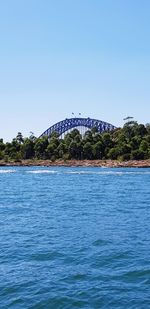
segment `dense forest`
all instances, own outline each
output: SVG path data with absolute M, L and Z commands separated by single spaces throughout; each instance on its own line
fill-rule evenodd
M 7 162 L 11 161 L 18 162 L 25 159 L 41 159 L 43 160 L 48 159 L 54 161 L 57 159 L 69 160 L 73 159 L 80 160 L 89 159 L 87 160 L 102 159 L 108 159 L 125 161 L 130 160 L 135 160 L 150 159 L 150 124 L 145 125 L 139 124 L 135 121 L 126 122 L 123 127 L 110 132 L 105 132 L 101 134 L 97 132 L 96 128 L 89 130 L 82 136 L 78 130 L 76 129 L 65 135 L 63 139 L 60 139 L 55 131 L 51 136 L 47 137 L 37 138 L 32 133 L 28 138 L 24 138 L 20 132 L 17 135 L 11 142 L 4 143 L 2 138 L 0 140 L 0 160 Z

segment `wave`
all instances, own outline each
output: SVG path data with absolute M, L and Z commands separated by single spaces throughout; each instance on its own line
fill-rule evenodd
M 101 176 L 108 175 L 120 176 L 125 175 L 150 175 L 150 171 L 129 171 L 121 170 L 123 171 L 111 170 L 101 170 L 97 171 L 85 170 L 58 170 L 42 169 L 44 170 L 39 169 L 37 170 L 33 170 L 25 171 L 25 173 L 34 174 L 57 174 L 62 175 L 60 174 L 73 175 L 103 175 Z M 13 169 L 0 169 L 0 174 L 3 174 L 16 173 L 17 171 Z
M 0 169 L 0 174 L 11 173 L 15 173 L 17 171 L 15 170 L 6 170 Z
M 91 174 L 98 175 L 113 174 L 123 174 L 123 172 L 114 172 L 108 171 L 104 172 L 103 170 L 103 172 L 93 171 L 94 172 L 90 171 L 67 171 L 69 172 L 64 172 L 64 174 L 86 174 L 89 175 L 89 174 L 93 175 Z
M 58 171 L 52 170 L 36 170 L 32 171 L 28 171 L 25 173 L 38 174 L 46 174 L 44 173 L 53 174 L 58 174 Z
M 37 174 L 64 174 L 81 175 L 119 175 L 117 176 L 126 175 L 139 175 L 150 174 L 150 171 L 105 171 L 107 170 L 99 171 L 82 171 L 84 170 L 76 171 L 67 171 L 49 170 L 34 170 L 30 171 L 26 171 L 26 173 Z
M 65 172 L 61 172 L 64 174 L 82 174 L 93 175 L 91 174 L 98 175 L 124 175 L 129 174 L 127 175 L 131 174 L 134 175 L 132 174 L 137 175 L 150 174 L 150 170 L 149 172 L 143 171 L 139 172 L 135 171 L 69 171 Z

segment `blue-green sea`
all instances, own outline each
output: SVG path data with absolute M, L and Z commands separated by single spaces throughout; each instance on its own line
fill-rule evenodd
M 77 308 L 134 309 L 150 309 L 150 169 L 126 168 L 103 168 L 37 167 L 0 167 L 0 309 L 8 308 L 15 309 L 73 309 Z

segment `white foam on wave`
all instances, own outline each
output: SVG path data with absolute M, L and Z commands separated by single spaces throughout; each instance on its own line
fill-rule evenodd
M 54 170 L 35 170 L 33 171 L 27 171 L 27 173 L 36 174 L 57 174 L 58 172 Z
M 15 173 L 17 171 L 15 170 L 8 170 L 0 169 L 0 174 L 11 173 Z
M 67 171 L 62 173 L 66 174 L 92 174 L 95 172 L 81 171 Z
M 115 174 L 123 174 L 123 172 L 119 172 L 107 171 L 67 171 L 69 172 L 64 172 L 64 174 L 78 174 L 93 175 L 91 174 L 96 175 L 100 175 Z
M 37 174 L 61 174 L 83 175 L 114 175 L 118 176 L 125 175 L 138 175 L 150 174 L 150 171 L 114 171 L 105 171 L 107 170 L 99 171 L 87 171 L 83 170 L 69 171 L 64 171 L 48 170 L 44 169 L 46 170 L 38 170 L 26 171 L 26 173 Z
M 66 171 L 61 173 L 66 174 L 75 174 L 96 175 L 120 175 L 118 176 L 125 175 L 131 175 L 129 174 L 133 175 L 133 174 L 135 175 L 140 174 L 138 175 L 150 174 L 150 171 L 84 171 L 80 170 L 82 171 Z
M 135 171 L 132 171 L 128 172 L 124 172 L 124 174 L 136 174 L 134 175 L 140 174 L 138 175 L 150 174 L 150 171 L 137 171 L 133 172 Z

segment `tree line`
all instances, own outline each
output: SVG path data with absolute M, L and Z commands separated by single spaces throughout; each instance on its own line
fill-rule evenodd
M 129 160 L 135 160 L 150 159 L 150 124 L 145 125 L 139 124 L 135 121 L 130 121 L 124 124 L 123 128 L 118 128 L 109 132 L 98 133 L 96 127 L 91 130 L 87 130 L 83 137 L 76 128 L 62 138 L 59 138 L 57 133 L 55 132 L 49 136 L 37 138 L 32 134 L 28 137 L 24 138 L 20 132 L 17 135 L 11 142 L 4 143 L 3 139 L 0 139 L 0 159 L 6 162 L 13 161 L 17 162 L 18 161 L 30 159 L 40 159 L 44 160 L 48 159 L 54 161 L 57 159 L 70 160 L 72 159 L 81 160 L 89 159 L 87 160 L 105 159 L 120 160 L 124 161 Z

